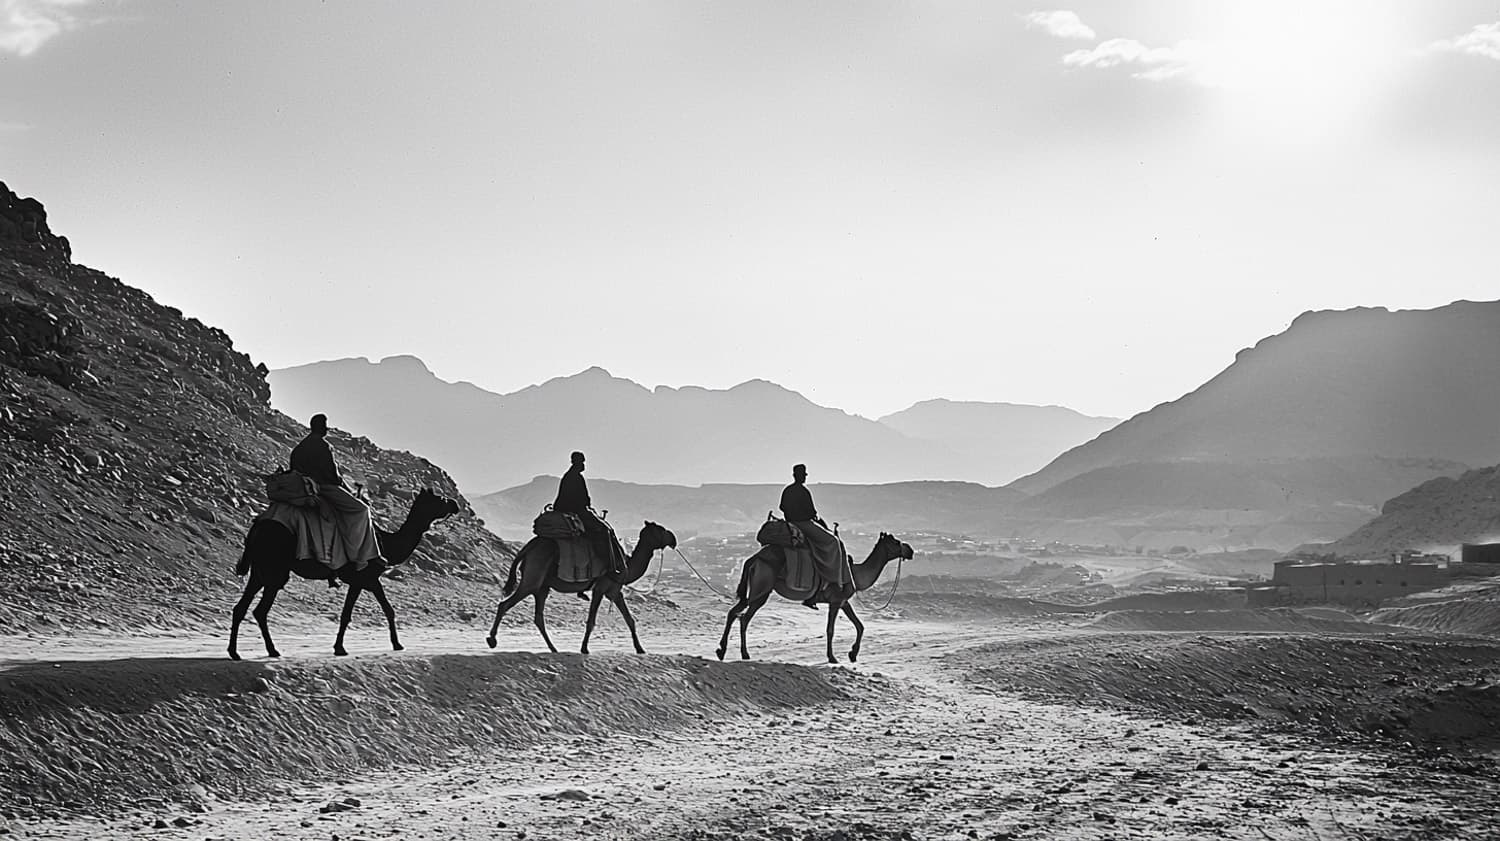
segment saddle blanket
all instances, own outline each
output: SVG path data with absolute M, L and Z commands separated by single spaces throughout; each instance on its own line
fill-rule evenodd
M 328 503 L 320 500 L 318 506 L 298 506 L 275 501 L 255 519 L 275 521 L 289 530 L 296 538 L 296 558 L 300 561 L 314 560 L 334 570 L 338 570 L 349 562 L 345 546 L 338 532 L 338 522 L 336 514 Z
M 605 574 L 608 568 L 607 559 L 594 556 L 589 538 L 580 537 L 554 540 L 558 548 L 557 576 L 559 580 L 570 582 L 581 582 L 594 580 Z
M 781 578 L 787 588 L 800 592 L 811 592 L 818 583 L 817 564 L 811 546 L 804 544 L 798 548 L 782 548 L 784 559 Z

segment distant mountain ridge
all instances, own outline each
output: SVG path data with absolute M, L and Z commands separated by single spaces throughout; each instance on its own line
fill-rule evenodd
M 751 380 L 728 389 L 658 386 L 652 390 L 597 367 L 504 394 L 439 379 L 415 356 L 394 356 L 375 362 L 360 358 L 320 362 L 270 372 L 274 405 L 297 418 L 321 412 L 347 428 L 397 444 L 449 465 L 461 486 L 482 492 L 506 488 L 564 469 L 569 451 L 583 449 L 595 471 L 615 479 L 652 484 L 696 485 L 706 482 L 764 482 L 781 480 L 793 463 L 807 462 L 814 480 L 869 484 L 962 477 L 999 485 L 1023 470 L 1005 465 L 1041 463 L 1110 420 L 1091 418 L 1067 428 L 1056 422 L 1061 409 L 998 406 L 988 410 L 994 417 L 1016 416 L 1005 428 L 1013 434 L 992 439 L 990 453 L 975 452 L 983 442 L 962 420 L 944 421 L 942 409 L 923 409 L 923 435 L 909 435 L 891 425 L 815 404 L 801 394 L 765 380 Z M 1025 436 L 1016 432 L 1029 424 L 1050 429 Z
M 874 485 L 808 484 L 820 513 L 831 523 L 859 531 L 937 531 L 974 534 L 995 532 L 999 513 L 1024 495 L 1016 491 L 961 482 L 925 481 Z M 710 535 L 736 535 L 754 531 L 778 505 L 784 484 L 708 484 L 700 486 L 650 485 L 589 478 L 589 486 L 596 508 L 609 510 L 609 519 L 622 531 L 634 529 L 645 519 L 670 521 L 679 536 Z M 518 540 L 529 537 L 533 517 L 557 496 L 558 477 L 540 476 L 523 485 L 474 498 L 475 510 L 495 533 Z
M 1118 418 L 1089 416 L 1061 406 L 1037 406 L 1008 403 L 957 401 L 939 398 L 920 402 L 905 410 L 878 418 L 879 422 L 913 438 L 941 443 L 957 452 L 964 462 L 948 479 L 983 482 L 988 477 L 1025 475 L 1044 467 L 1052 458 L 1078 443 L 1090 440 L 1121 422 Z
M 1303 313 L 1285 330 L 1241 352 L 1227 369 L 1184 397 L 1155 407 L 1062 454 L 1045 468 L 1010 485 L 1033 495 L 1097 468 L 1149 462 L 1361 457 L 1437 459 L 1471 465 L 1500 462 L 1500 425 L 1488 420 L 1500 416 L 1500 302 L 1459 302 L 1429 310 L 1389 311 L 1380 307 Z

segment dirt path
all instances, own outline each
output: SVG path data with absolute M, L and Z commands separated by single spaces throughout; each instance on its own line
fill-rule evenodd
M 151 829 L 155 816 L 103 823 L 59 822 L 11 826 L 23 837 L 70 838 L 145 833 L 191 838 L 422 839 L 805 839 L 1423 838 L 1494 837 L 1500 818 L 1492 813 L 1500 781 L 1412 766 L 1375 752 L 1308 749 L 1308 742 L 1027 701 L 974 686 L 955 664 L 965 650 L 997 640 L 993 628 L 870 621 L 865 663 L 845 667 L 897 679 L 903 697 L 858 700 L 765 719 L 733 715 L 671 732 L 557 739 L 509 756 L 458 757 L 450 770 L 383 777 L 330 787 L 290 787 L 276 803 L 218 804 L 183 828 Z M 821 659 L 821 619 L 790 605 L 757 619 L 751 640 L 756 656 L 808 663 Z M 707 653 L 716 635 L 700 632 L 656 638 L 652 651 Z M 535 649 L 534 630 L 518 625 L 507 628 L 506 642 Z M 618 634 L 607 633 L 599 641 L 618 649 Z M 473 645 L 462 633 L 447 642 Z M 346 811 L 322 811 L 349 800 Z

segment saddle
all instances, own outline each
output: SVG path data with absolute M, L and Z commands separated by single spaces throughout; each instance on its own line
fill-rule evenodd
M 561 541 L 582 538 L 585 533 L 584 523 L 577 514 L 554 511 L 549 508 L 540 513 L 533 523 L 533 532 L 535 536 Z
M 281 503 L 301 507 L 314 507 L 318 505 L 318 485 L 314 480 L 295 470 L 287 469 L 263 476 L 267 499 L 273 503 Z
M 768 517 L 757 532 L 757 540 L 761 545 L 781 547 L 787 549 L 807 546 L 806 539 L 798 528 L 787 521 L 776 518 L 773 512 L 768 512 Z

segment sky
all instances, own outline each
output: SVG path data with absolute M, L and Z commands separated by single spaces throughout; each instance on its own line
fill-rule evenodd
M 1459 0 L 1095 0 L 1091 2 L 543 2 L 154 2 L 150 0 L 0 0 L 0 180 L 45 202 L 54 231 L 69 236 L 77 259 L 229 332 L 238 348 L 274 368 L 333 358 L 416 354 L 440 377 L 505 392 L 597 365 L 646 385 L 727 387 L 751 378 L 771 379 L 823 403 L 873 418 L 930 397 L 1065 405 L 1090 414 L 1126 417 L 1187 393 L 1305 310 L 1376 306 L 1401 310 L 1500 297 L 1493 256 L 1500 163 L 1500 3 Z

